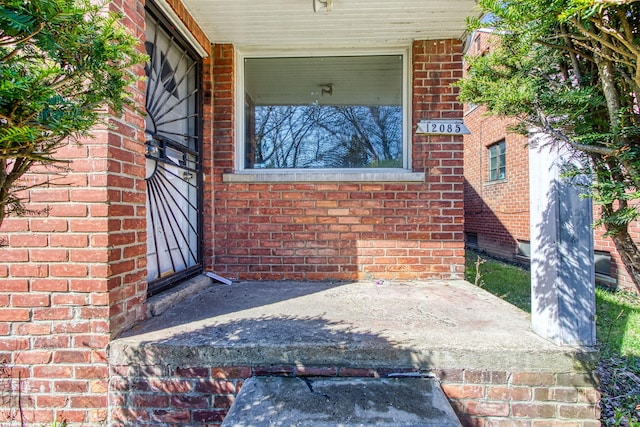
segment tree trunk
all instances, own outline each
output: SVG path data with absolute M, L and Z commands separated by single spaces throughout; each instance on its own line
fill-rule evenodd
M 603 58 L 598 55 L 594 55 L 594 60 L 598 69 L 602 89 L 606 102 L 610 123 L 611 130 L 615 132 L 619 131 L 620 125 L 620 119 L 619 114 L 621 106 L 620 103 L 620 96 L 616 87 L 615 70 L 613 63 L 606 55 L 610 55 L 611 53 L 610 49 L 602 46 Z

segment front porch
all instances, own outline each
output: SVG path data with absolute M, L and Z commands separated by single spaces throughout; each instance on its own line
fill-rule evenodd
M 438 379 L 464 425 L 474 426 L 505 425 L 557 425 L 560 421 L 577 426 L 597 425 L 597 394 L 591 372 L 595 354 L 585 349 L 558 346 L 539 337 L 531 331 L 528 314 L 464 281 L 346 282 L 238 282 L 230 286 L 211 284 L 160 314 L 143 322 L 110 345 L 109 358 L 111 367 L 110 408 L 113 425 L 149 424 L 214 425 L 221 422 L 246 377 L 265 375 L 375 377 L 422 375 Z

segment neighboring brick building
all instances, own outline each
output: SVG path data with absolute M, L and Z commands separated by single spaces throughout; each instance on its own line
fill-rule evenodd
M 530 179 L 536 179 L 529 176 L 529 152 L 528 137 L 508 131 L 513 121 L 486 114 L 486 107 L 467 105 L 465 111 L 465 123 L 471 133 L 464 136 L 465 185 L 465 237 L 467 246 L 478 249 L 505 260 L 528 264 L 530 231 L 529 206 L 529 191 Z M 632 291 L 636 289 L 624 267 L 611 239 L 603 237 L 604 231 L 601 227 L 594 230 L 596 271 L 596 280 L 601 283 Z M 474 36 L 468 50 L 469 55 L 481 54 L 488 49 L 490 34 L 481 31 Z M 630 228 L 635 241 L 640 241 L 640 226 L 635 222 Z M 502 150 L 504 146 L 504 160 L 498 156 L 491 164 L 492 151 Z M 598 216 L 599 207 L 594 205 L 594 217 Z
M 111 377 L 123 369 L 109 366 L 108 343 L 148 315 L 147 298 L 204 271 L 213 271 L 227 278 L 253 280 L 462 279 L 464 274 L 463 201 L 463 140 L 461 135 L 414 135 L 419 119 L 462 119 L 463 112 L 451 84 L 462 76 L 462 42 L 454 36 L 428 35 L 383 49 L 391 72 L 399 72 L 396 106 L 403 112 L 399 153 L 394 159 L 401 167 L 359 170 L 268 171 L 246 166 L 244 155 L 256 148 L 243 122 L 251 123 L 252 102 L 240 81 L 243 65 L 257 49 L 243 51 L 230 40 L 211 40 L 195 21 L 207 21 L 204 15 L 192 16 L 179 0 L 147 2 L 115 0 L 110 7 L 125 14 L 124 22 L 144 43 L 152 63 L 133 72 L 150 77 L 130 89 L 136 105 L 110 120 L 111 127 L 95 131 L 95 138 L 61 149 L 60 156 L 72 161 L 63 185 L 32 189 L 25 195 L 33 208 L 48 208 L 46 214 L 6 219 L 0 230 L 0 237 L 8 246 L 0 248 L 0 362 L 0 423 L 17 420 L 36 426 L 56 419 L 83 426 L 109 425 L 109 408 L 119 408 L 120 402 L 107 400 Z M 451 380 L 460 386 L 451 388 L 461 399 L 488 384 L 503 384 L 506 378 L 494 379 L 491 372 L 459 373 Z M 246 371 L 227 373 L 217 367 L 198 367 L 196 374 L 221 372 L 240 383 Z M 314 96 L 339 96 L 339 87 L 322 80 Z M 160 390 L 174 389 L 176 378 L 159 378 L 173 373 L 162 371 L 156 384 Z M 474 404 L 471 408 L 476 419 L 491 415 L 492 408 Z M 531 388 L 538 383 L 523 373 L 512 381 Z M 506 402 L 512 398 L 496 389 L 494 398 Z M 229 9 L 241 2 L 208 2 Z M 460 9 L 448 12 L 464 27 Z M 367 57 L 377 59 L 377 50 L 368 45 Z M 539 385 L 563 385 L 553 377 Z M 361 56 L 363 49 L 352 47 L 353 56 Z M 351 158 L 361 160 L 363 152 L 355 152 Z M 265 12 L 276 6 L 262 4 Z M 179 375 L 196 375 L 181 369 Z M 354 47 L 360 38 L 352 34 Z
M 465 122 L 471 133 L 465 136 L 465 227 L 467 245 L 481 249 L 493 255 L 510 260 L 515 260 L 518 255 L 518 243 L 529 242 L 529 188 L 527 138 L 507 132 L 507 122 L 487 115 L 485 107 L 477 107 L 466 113 Z M 489 169 L 488 162 L 491 149 L 504 150 L 504 175 L 489 179 Z

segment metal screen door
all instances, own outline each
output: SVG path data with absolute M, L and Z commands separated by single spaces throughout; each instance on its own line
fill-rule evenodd
M 147 260 L 149 296 L 171 287 L 178 281 L 201 271 L 202 266 L 201 173 L 200 144 L 201 123 L 199 61 L 178 38 L 167 30 L 159 14 L 151 8 L 146 12 L 146 40 L 145 45 L 149 60 L 145 67 L 147 78 L 146 107 L 147 112 L 146 121 L 147 154 L 146 167 L 147 199 Z

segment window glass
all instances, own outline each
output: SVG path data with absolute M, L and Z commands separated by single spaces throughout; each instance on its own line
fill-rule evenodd
M 531 257 L 531 249 L 530 242 L 528 241 L 524 241 L 518 240 L 517 243 L 517 255 L 522 257 L 529 258 Z
M 506 178 L 506 146 L 505 141 L 501 141 L 489 147 L 489 162 L 488 160 L 489 168 L 489 181 L 502 180 Z
M 595 250 L 594 255 L 595 273 L 607 276 L 611 276 L 611 256 L 609 252 Z
M 478 248 L 478 237 L 477 233 L 474 233 L 468 232 L 466 233 L 465 234 L 466 242 L 467 246 L 474 248 Z
M 320 168 L 402 168 L 404 163 L 403 140 L 403 55 L 398 55 L 363 56 L 244 58 L 244 120 L 245 154 L 244 165 L 245 169 Z

